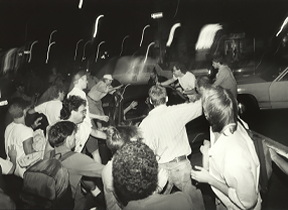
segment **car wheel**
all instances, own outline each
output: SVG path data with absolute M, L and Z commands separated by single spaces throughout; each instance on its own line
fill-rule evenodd
M 242 118 L 246 118 L 244 117 L 252 115 L 256 114 L 259 109 L 258 103 L 255 97 L 254 97 L 250 95 L 238 95 L 238 102 L 239 114 Z

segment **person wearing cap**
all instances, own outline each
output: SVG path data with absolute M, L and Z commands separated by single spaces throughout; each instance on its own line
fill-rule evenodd
M 88 91 L 87 97 L 89 105 L 89 111 L 94 114 L 102 116 L 106 115 L 104 113 L 104 112 L 101 99 L 107 95 L 109 92 L 109 94 L 113 94 L 116 90 L 122 87 L 124 85 L 120 85 L 116 87 L 114 87 L 111 85 L 113 80 L 113 78 L 111 74 L 105 74 L 101 80 L 95 85 L 92 88 L 89 92 Z M 102 127 L 102 123 L 98 121 L 97 120 L 97 125 L 100 130 Z

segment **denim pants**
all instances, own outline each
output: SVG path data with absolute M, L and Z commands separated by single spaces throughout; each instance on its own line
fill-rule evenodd
M 170 194 L 171 191 L 174 185 L 180 190 L 185 193 L 189 195 L 192 201 L 193 205 L 193 209 L 201 210 L 205 210 L 204 203 L 201 191 L 195 187 L 192 183 L 190 176 L 191 169 L 192 169 L 190 161 L 187 159 L 179 162 L 165 163 L 159 163 L 159 168 L 161 168 L 167 170 L 168 174 L 168 184 L 164 194 Z

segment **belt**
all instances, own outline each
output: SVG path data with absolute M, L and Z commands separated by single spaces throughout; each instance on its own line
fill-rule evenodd
M 183 161 L 183 160 L 187 160 L 187 156 L 185 155 L 180 156 L 176 157 L 172 160 L 168 162 L 171 163 L 176 162 L 177 163 Z

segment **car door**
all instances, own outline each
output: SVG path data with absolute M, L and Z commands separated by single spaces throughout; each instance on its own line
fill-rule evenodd
M 288 108 L 288 68 L 287 68 L 272 82 L 270 87 L 269 89 L 271 105 L 273 109 L 282 108 Z

